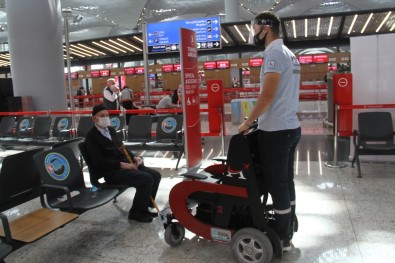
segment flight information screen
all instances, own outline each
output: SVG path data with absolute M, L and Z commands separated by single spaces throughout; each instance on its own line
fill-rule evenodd
M 210 17 L 171 21 L 167 22 L 155 23 L 147 24 L 147 37 L 148 53 L 177 52 L 180 50 L 179 28 L 186 28 L 196 32 L 197 42 L 197 48 L 201 50 L 204 49 L 221 49 L 221 31 L 220 18 L 219 17 Z

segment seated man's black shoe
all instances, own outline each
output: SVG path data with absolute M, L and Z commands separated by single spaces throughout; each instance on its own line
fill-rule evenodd
M 153 217 L 153 218 L 158 216 L 158 213 L 156 212 L 152 212 L 148 210 L 144 211 L 143 213 L 152 217 Z
M 129 212 L 128 219 L 130 220 L 134 220 L 139 222 L 148 223 L 153 221 L 153 220 L 152 216 L 148 215 L 148 214 L 137 211 L 132 211 L 134 212 Z

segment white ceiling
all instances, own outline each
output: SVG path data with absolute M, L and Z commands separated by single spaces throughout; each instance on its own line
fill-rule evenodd
M 79 15 L 84 18 L 78 23 L 70 24 L 70 42 L 76 41 L 116 36 L 134 33 L 141 31 L 140 21 L 144 20 L 148 23 L 169 20 L 203 17 L 215 15 L 219 15 L 225 19 L 225 11 L 224 0 L 134 0 L 60 0 L 63 8 L 71 8 L 74 15 Z M 357 11 L 395 7 L 395 0 L 239 0 L 239 21 L 251 20 L 257 14 L 261 11 L 272 8 L 281 17 L 293 17 L 317 14 Z M 7 17 L 5 5 L 5 0 L 0 0 L 0 25 L 5 29 L 0 34 L 0 43 L 7 43 Z

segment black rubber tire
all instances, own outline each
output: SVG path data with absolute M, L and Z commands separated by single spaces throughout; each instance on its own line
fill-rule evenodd
M 243 228 L 238 231 L 232 236 L 231 243 L 231 248 L 234 256 L 238 262 L 243 263 L 259 262 L 260 263 L 270 263 L 272 259 L 273 255 L 273 248 L 271 243 L 269 239 L 266 234 L 254 228 Z
M 173 247 L 177 246 L 181 244 L 185 236 L 185 229 L 180 223 L 176 222 L 174 222 L 167 226 L 165 230 L 164 238 L 167 244 L 168 244 Z

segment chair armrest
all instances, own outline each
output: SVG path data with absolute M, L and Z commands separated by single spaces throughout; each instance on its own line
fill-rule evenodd
M 182 128 L 181 130 L 177 131 L 176 136 L 176 143 L 182 143 L 183 141 L 183 136 L 184 132 Z
M 43 188 L 49 188 L 63 190 L 65 193 L 67 197 L 67 198 L 69 209 L 71 212 L 73 209 L 73 205 L 71 197 L 70 191 L 67 187 L 63 186 L 52 185 L 48 184 L 42 184 L 40 189 L 40 200 L 43 207 L 45 208 L 54 209 L 48 205 L 48 204 L 44 202 L 44 194 L 42 191 Z
M 353 143 L 356 148 L 357 144 L 356 139 L 359 134 L 358 130 L 354 129 L 353 134 Z
M 10 245 L 11 245 L 12 237 L 10 228 L 9 224 L 8 219 L 3 213 L 0 213 L 0 218 L 2 222 L 2 226 L 4 231 L 5 239 L 6 243 Z

